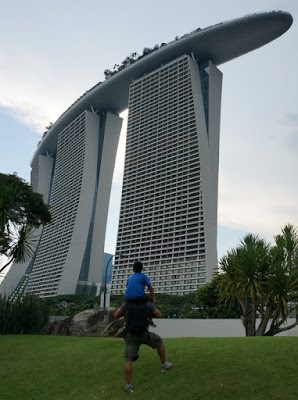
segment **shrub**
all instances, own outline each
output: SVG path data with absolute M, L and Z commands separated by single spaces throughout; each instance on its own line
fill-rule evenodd
M 38 297 L 32 294 L 27 294 L 20 300 L 10 301 L 4 297 L 0 297 L 0 334 L 33 334 L 40 333 L 41 329 L 48 323 L 50 312 L 50 308 L 45 300 Z

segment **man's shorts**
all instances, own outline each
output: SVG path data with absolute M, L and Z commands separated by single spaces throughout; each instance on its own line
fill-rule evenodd
M 125 337 L 125 350 L 124 357 L 126 362 L 135 361 L 139 358 L 139 348 L 141 344 L 145 344 L 149 346 L 154 349 L 159 348 L 163 342 L 161 337 L 154 333 L 150 332 L 145 332 L 141 334 L 132 334 L 128 332 Z

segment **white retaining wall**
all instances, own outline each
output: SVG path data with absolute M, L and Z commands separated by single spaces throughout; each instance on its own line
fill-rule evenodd
M 154 319 L 154 321 L 157 326 L 156 328 L 150 328 L 150 331 L 155 332 L 163 338 L 194 337 L 241 337 L 245 336 L 245 330 L 240 319 Z M 294 328 L 276 335 L 277 336 L 298 336 L 298 325 Z M 295 319 L 288 319 L 287 325 L 290 325 L 295 322 Z

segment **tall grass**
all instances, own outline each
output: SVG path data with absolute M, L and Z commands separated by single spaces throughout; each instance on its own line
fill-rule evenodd
M 4 297 L 0 297 L 0 334 L 33 334 L 40 333 L 41 330 L 48 322 L 50 311 L 49 307 L 45 301 L 32 294 L 26 294 L 22 300 L 18 299 L 13 301 L 9 301 Z

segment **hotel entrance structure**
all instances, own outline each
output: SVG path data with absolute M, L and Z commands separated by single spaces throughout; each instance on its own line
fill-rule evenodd
M 31 292 L 43 297 L 72 293 L 98 294 L 101 288 L 107 213 L 115 158 L 122 121 L 119 114 L 129 107 L 126 156 L 119 227 L 111 293 L 123 293 L 133 261 L 141 259 L 157 293 L 186 294 L 210 280 L 217 265 L 217 211 L 219 139 L 222 75 L 217 66 L 258 48 L 277 38 L 287 31 L 292 23 L 292 15 L 281 11 L 256 14 L 197 30 L 157 49 L 135 61 L 103 82 L 96 85 L 75 102 L 51 127 L 39 144 L 32 159 L 32 184 L 34 189 L 44 195 L 45 201 L 51 205 L 52 223 L 41 230 L 34 256 L 27 265 L 13 265 L 0 287 L 0 292 L 8 296 L 19 296 L 26 292 Z

